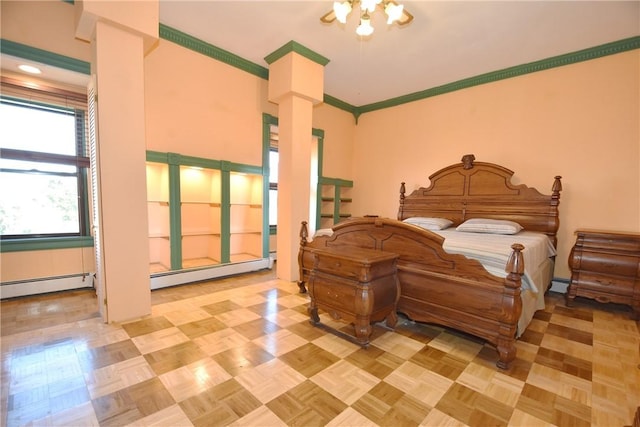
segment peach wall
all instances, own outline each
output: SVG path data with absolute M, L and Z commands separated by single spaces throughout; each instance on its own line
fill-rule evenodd
M 91 48 L 88 42 L 81 41 L 75 38 L 75 20 L 74 5 L 61 1 L 13 1 L 1 0 L 0 5 L 2 12 L 0 31 L 2 38 L 84 61 L 90 61 L 91 53 Z
M 5 39 L 88 62 L 91 57 L 91 47 L 88 43 L 75 39 L 74 14 L 74 5 L 60 1 L 10 1 L 4 0 L 0 2 L 1 15 L 0 36 Z M 69 248 L 69 249 L 26 251 L 2 253 L 0 259 L 1 281 L 6 282 L 89 273 L 95 271 L 93 248 Z M 54 86 L 75 91 L 77 88 L 59 84 Z M 17 75 L 7 73 L 3 70 L 3 75 Z
M 94 255 L 92 246 L 87 248 L 74 248 L 51 250 L 8 252 L 2 253 L 0 257 L 0 278 L 3 282 L 7 282 L 31 279 L 36 279 L 80 274 L 84 273 L 87 274 L 95 271 L 94 262 Z
M 353 167 L 354 163 L 353 150 L 353 142 L 356 128 L 354 116 L 351 113 L 338 109 L 327 104 L 320 104 L 314 108 L 313 117 L 313 127 L 324 130 L 323 155 L 324 160 L 323 165 L 322 175 L 327 177 L 344 179 L 349 180 L 353 180 Z
M 218 160 L 225 160 L 259 166 L 262 162 L 262 113 L 277 115 L 277 105 L 267 102 L 267 81 L 228 65 L 161 39 L 158 47 L 145 58 L 145 89 L 147 140 L 147 149 L 164 152 L 172 152 Z
M 628 52 L 483 85 L 367 114 L 360 116 L 354 146 L 354 214 L 373 214 L 393 217 L 397 214 L 399 182 L 406 181 L 408 192 L 429 184 L 428 176 L 440 168 L 459 161 L 463 154 L 474 153 L 477 160 L 501 164 L 514 171 L 514 182 L 532 186 L 544 193 L 550 193 L 554 175 L 562 175 L 564 189 L 561 196 L 559 241 L 556 276 L 566 278 L 570 276 L 566 260 L 574 240 L 573 231 L 579 227 L 640 231 L 640 96 L 640 50 Z

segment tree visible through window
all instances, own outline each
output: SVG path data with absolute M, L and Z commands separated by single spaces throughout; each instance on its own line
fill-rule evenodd
M 86 216 L 86 178 L 90 160 L 86 157 L 84 132 L 85 112 L 80 109 L 67 108 L 30 101 L 2 97 L 0 101 L 0 186 L 0 235 L 4 238 L 71 236 L 87 235 Z

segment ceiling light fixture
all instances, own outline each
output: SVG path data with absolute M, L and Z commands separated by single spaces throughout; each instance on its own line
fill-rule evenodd
M 23 64 L 18 66 L 19 69 L 27 73 L 34 74 L 41 74 L 41 70 L 38 68 L 34 66 Z
M 321 17 L 320 20 L 325 23 L 331 23 L 337 20 L 341 23 L 346 23 L 348 16 L 354 8 L 359 6 L 360 12 L 360 21 L 359 25 L 356 29 L 356 33 L 360 36 L 366 37 L 372 34 L 374 29 L 371 23 L 371 15 L 378 9 L 385 12 L 387 19 L 387 24 L 390 25 L 396 22 L 400 25 L 405 25 L 413 20 L 413 16 L 403 8 L 405 7 L 397 3 L 393 0 L 344 0 L 342 1 L 335 1 L 333 5 L 333 10 Z

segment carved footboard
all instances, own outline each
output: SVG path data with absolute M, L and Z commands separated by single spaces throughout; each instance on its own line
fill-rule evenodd
M 512 247 L 513 251 L 506 267 L 507 277 L 501 278 L 491 274 L 477 261 L 462 256 L 445 252 L 442 247 L 443 238 L 436 234 L 408 225 L 396 220 L 380 218 L 357 218 L 335 225 L 332 236 L 318 237 L 309 243 L 307 225 L 303 222 L 300 234 L 301 242 L 299 255 L 300 277 L 300 292 L 306 292 L 305 284 L 313 267 L 313 258 L 309 249 L 342 246 L 353 246 L 379 250 L 399 254 L 397 272 L 401 290 L 398 305 L 398 311 L 417 321 L 433 323 L 452 328 L 477 336 L 496 346 L 499 356 L 497 367 L 507 369 L 516 356 L 515 339 L 517 324 L 522 308 L 520 296 L 521 277 L 524 271 L 521 245 L 515 243 Z

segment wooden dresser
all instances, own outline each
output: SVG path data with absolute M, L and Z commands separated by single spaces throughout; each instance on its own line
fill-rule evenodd
M 610 302 L 631 305 L 635 319 L 640 319 L 640 233 L 628 233 L 581 229 L 576 231 L 576 240 L 569 257 L 569 266 L 572 272 L 570 283 L 566 295 L 566 303 L 570 306 L 576 296 L 581 296 L 594 299 L 599 302 L 606 303 Z
M 325 311 L 335 319 L 354 324 L 356 342 L 366 347 L 372 331 L 371 322 L 386 320 L 387 326 L 393 328 L 397 321 L 396 308 L 400 290 L 396 272 L 397 254 L 354 247 L 333 247 L 312 250 L 314 261 L 308 283 L 310 299 L 309 313 L 312 323 L 317 324 L 321 321 L 318 314 L 319 308 Z

